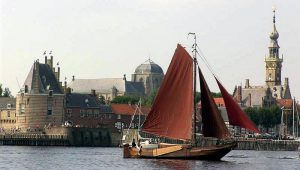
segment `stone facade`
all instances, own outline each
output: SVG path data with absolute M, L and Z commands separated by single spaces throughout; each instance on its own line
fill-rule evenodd
M 17 114 L 16 119 L 16 127 L 24 131 L 24 130 L 41 129 L 48 126 L 61 126 L 64 121 L 64 94 L 54 94 L 50 97 L 49 94 L 28 94 L 17 94 L 16 107 Z
M 289 86 L 289 81 L 286 76 L 283 86 L 281 80 L 281 75 L 283 58 L 279 57 L 279 48 L 278 42 L 279 34 L 276 28 L 275 21 L 275 11 L 274 11 L 273 24 L 273 29 L 270 35 L 270 43 L 268 47 L 269 54 L 265 59 L 265 85 L 261 86 L 256 86 L 250 85 L 250 80 L 246 78 L 245 86 L 242 88 L 241 86 L 237 86 L 234 91 L 234 96 L 236 100 L 240 104 L 245 107 L 259 107 L 275 105 L 278 99 L 292 99 Z
M 157 90 L 160 86 L 162 82 L 164 75 L 163 71 L 160 66 L 156 64 L 150 59 L 144 63 L 138 66 L 135 70 L 134 74 L 132 74 L 131 81 L 128 81 L 125 74 L 122 78 L 112 78 L 90 79 L 75 79 L 74 75 L 72 81 L 68 83 L 68 87 L 71 88 L 71 93 L 77 93 L 88 94 L 91 90 L 95 90 L 95 92 L 98 97 L 103 96 L 105 100 L 109 101 L 113 100 L 116 96 L 121 96 L 125 95 L 132 96 L 141 96 L 149 95 L 153 91 Z
M 162 82 L 164 75 L 162 68 L 151 60 L 149 59 L 144 63 L 138 66 L 136 69 L 134 74 L 132 74 L 132 82 L 143 82 L 145 90 L 145 94 L 148 95 L 159 88 Z
M 16 121 L 16 99 L 14 98 L 4 97 L 0 97 L 0 132 L 14 130 L 16 129 L 15 125 Z
M 47 59 L 46 53 L 44 53 L 45 57 L 45 64 L 41 64 L 37 59 L 34 63 L 25 81 L 23 90 L 16 96 L 16 127 L 22 131 L 29 131 L 43 129 L 44 127 L 55 126 L 61 126 L 64 121 L 64 112 L 65 96 L 62 90 L 61 82 L 59 82 L 60 67 L 58 67 L 56 72 L 53 66 L 53 57 L 50 52 L 50 59 Z
M 143 84 L 144 83 L 127 81 L 126 78 L 113 78 L 91 79 L 77 79 L 73 78 L 73 79 L 69 84 L 68 82 L 68 87 L 70 88 L 72 93 L 76 93 L 87 94 L 94 90 L 96 95 L 99 97 L 102 96 L 106 99 L 105 100 L 109 101 L 113 100 L 116 96 L 130 95 L 135 96 L 144 96 L 145 94 L 145 90 Z

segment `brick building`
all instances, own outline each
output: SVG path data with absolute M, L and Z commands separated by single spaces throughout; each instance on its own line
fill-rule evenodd
M 106 105 L 101 103 L 94 91 L 89 94 L 71 93 L 70 89 L 66 95 L 66 113 L 65 120 L 71 124 L 69 125 L 80 127 L 84 127 L 95 128 L 99 127 L 108 128 L 112 132 L 121 132 L 121 128 L 128 128 L 131 122 L 132 122 L 131 128 L 137 128 L 139 121 L 139 117 L 138 115 L 139 111 L 135 105 L 123 104 L 116 104 Z M 145 115 L 149 112 L 149 108 L 141 107 L 141 122 L 145 121 Z M 135 112 L 137 114 L 132 121 L 132 119 Z
M 270 41 L 268 48 L 268 52 L 269 52 L 268 56 L 265 56 L 265 85 L 261 86 L 254 86 L 250 84 L 250 80 L 246 78 L 245 86 L 243 87 L 239 86 L 235 87 L 234 94 L 235 99 L 239 103 L 244 107 L 259 107 L 275 105 L 278 99 L 292 99 L 291 94 L 289 86 L 289 79 L 286 77 L 283 85 L 281 81 L 281 76 L 283 57 L 280 58 L 279 53 L 279 49 L 280 47 L 278 43 L 279 34 L 276 28 L 275 19 L 275 11 L 274 10 L 273 25 L 273 29 L 269 35 Z
M 22 131 L 25 131 L 41 129 L 48 126 L 60 126 L 64 121 L 64 110 L 65 96 L 62 89 L 61 82 L 59 82 L 60 74 L 60 67 L 58 67 L 56 72 L 53 66 L 53 56 L 49 52 L 50 59 L 47 58 L 47 54 L 45 52 L 45 64 L 40 63 L 39 60 L 35 61 L 25 81 L 23 90 L 17 94 L 16 99 L 16 127 Z
M 16 100 L 15 98 L 5 97 L 0 97 L 0 132 L 2 132 L 8 130 L 17 129 L 15 128 L 16 118 Z

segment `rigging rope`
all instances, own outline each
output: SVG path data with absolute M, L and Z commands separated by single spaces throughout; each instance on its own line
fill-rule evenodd
M 206 58 L 201 50 L 198 46 L 195 46 L 199 49 L 195 51 L 197 52 L 197 53 L 200 58 L 201 60 L 202 58 L 202 60 L 209 70 L 213 75 L 213 76 L 219 80 L 220 80 L 218 77 L 215 73 L 213 69 Z M 198 65 L 199 67 L 199 64 Z

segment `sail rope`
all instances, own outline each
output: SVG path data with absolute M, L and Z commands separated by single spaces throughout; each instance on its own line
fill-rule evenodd
M 206 58 L 204 54 L 198 46 L 196 46 L 198 50 L 196 50 L 197 53 L 200 58 L 204 63 L 208 69 L 213 75 L 214 77 L 220 81 L 220 80 L 211 66 Z M 198 66 L 199 66 L 199 65 L 197 62 Z
M 125 137 L 128 135 L 129 131 L 130 128 L 134 119 L 134 117 L 136 113 L 137 109 L 138 111 L 138 107 L 136 104 L 136 107 L 134 111 L 133 116 L 132 115 L 131 120 L 126 133 Z M 121 126 L 122 126 L 122 125 L 121 124 Z
M 138 103 L 138 104 L 135 105 L 136 107 L 132 117 L 131 116 L 131 120 L 125 136 L 127 136 L 129 132 L 130 127 L 131 127 L 135 116 L 138 110 L 139 115 L 142 113 L 144 112 L 141 111 L 141 107 L 142 103 L 141 98 Z M 141 120 L 139 120 L 138 131 L 138 135 L 139 135 L 140 127 L 141 129 L 140 121 Z M 142 117 L 139 116 L 139 119 Z

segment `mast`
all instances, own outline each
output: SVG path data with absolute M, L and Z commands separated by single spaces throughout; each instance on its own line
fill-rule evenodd
M 192 47 L 193 50 L 192 51 L 194 54 L 193 58 L 194 64 L 193 62 L 194 67 L 193 74 L 194 79 L 193 82 L 194 101 L 193 105 L 194 113 L 193 118 L 194 116 L 193 127 L 193 138 L 195 145 L 196 146 L 197 146 L 196 133 L 196 102 L 198 102 L 194 99 L 196 99 L 196 70 L 197 61 L 196 57 L 197 53 L 197 46 L 196 35 L 197 34 L 189 32 L 191 33 L 188 33 L 188 35 L 193 35 L 194 37 L 194 43 Z
M 293 121 L 292 125 L 293 127 L 292 132 L 294 140 L 295 138 L 295 123 L 294 125 L 295 121 L 295 98 L 294 96 L 293 103 Z

